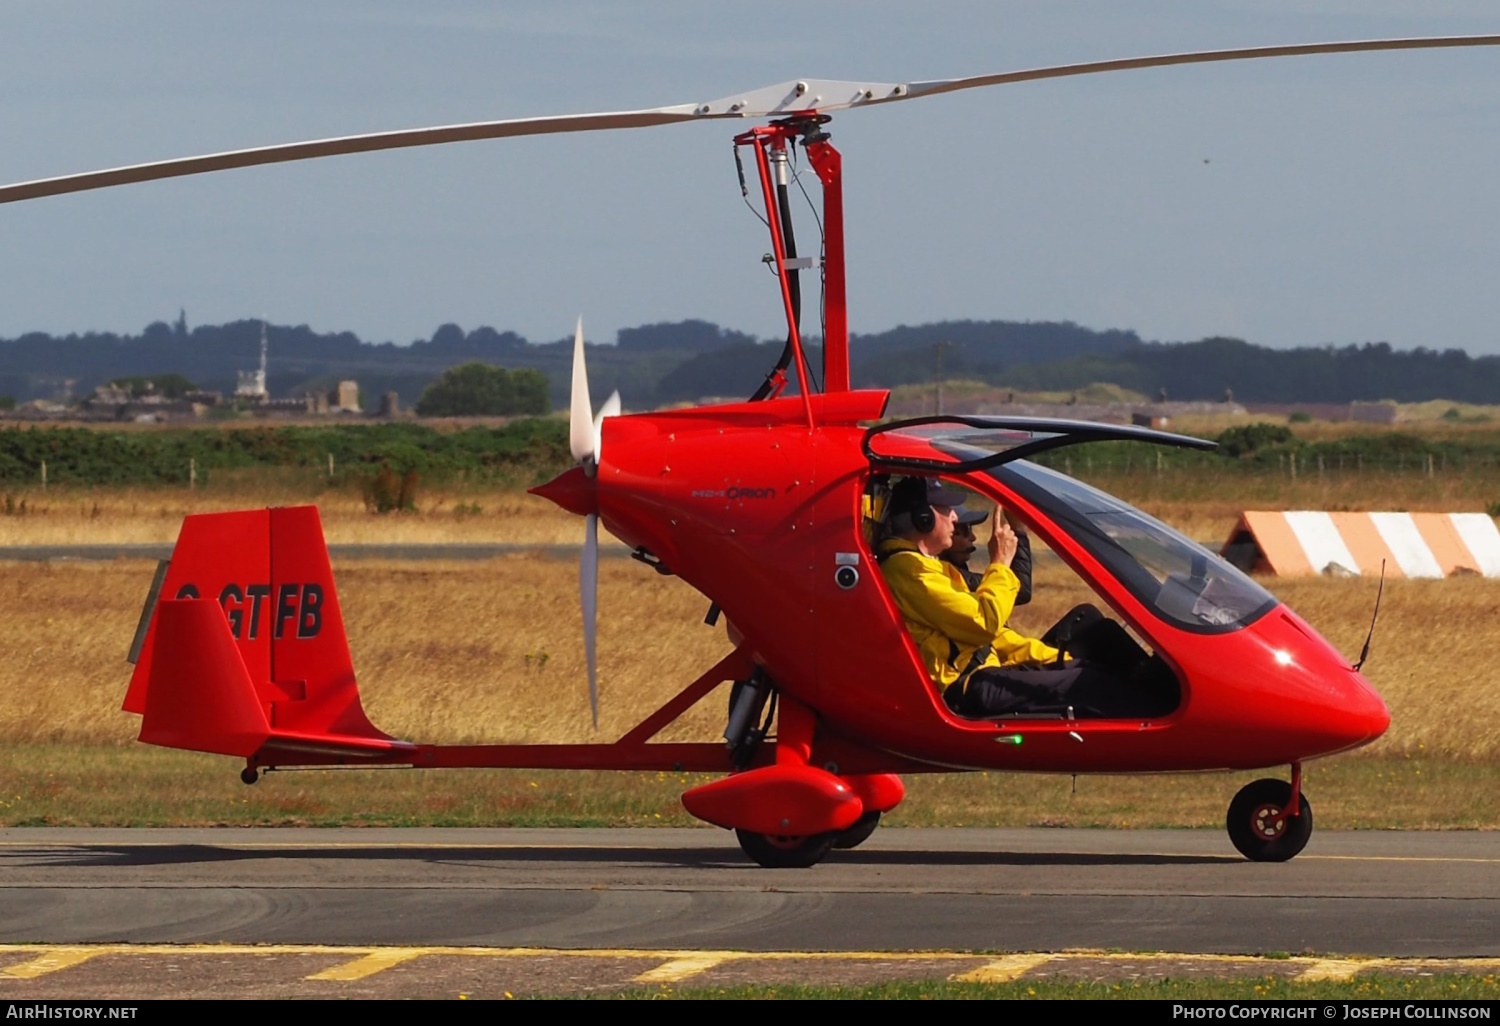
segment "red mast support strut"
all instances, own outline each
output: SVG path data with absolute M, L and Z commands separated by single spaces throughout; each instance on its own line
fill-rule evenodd
M 823 186 L 824 241 L 823 264 L 824 304 L 824 392 L 829 393 L 848 391 L 851 387 L 848 347 L 849 343 L 846 297 L 843 203 L 842 194 L 842 157 L 825 137 L 817 141 L 804 143 L 804 148 Z

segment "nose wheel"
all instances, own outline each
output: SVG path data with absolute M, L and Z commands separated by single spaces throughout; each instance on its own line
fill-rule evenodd
M 1229 807 L 1226 822 L 1229 838 L 1239 852 L 1252 861 L 1278 862 L 1290 860 L 1303 849 L 1310 837 L 1313 827 L 1312 809 L 1305 795 L 1298 795 L 1297 816 L 1287 815 L 1287 809 L 1291 806 L 1293 794 L 1292 784 L 1276 779 L 1262 779 L 1247 785 L 1238 792 Z

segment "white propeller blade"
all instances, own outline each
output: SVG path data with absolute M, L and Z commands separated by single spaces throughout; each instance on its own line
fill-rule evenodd
M 582 320 L 581 315 L 576 328 L 573 357 L 570 408 L 570 447 L 572 455 L 579 463 L 583 463 L 595 454 L 595 430 L 585 360 Z
M 594 729 L 598 728 L 598 700 L 596 644 L 598 536 L 598 515 L 589 513 L 586 517 L 586 534 L 580 561 L 579 580 L 590 703 Z
M 594 461 L 597 465 L 602 459 L 602 426 L 605 418 L 619 415 L 622 409 L 620 396 L 618 391 L 613 391 L 601 408 L 593 422 L 594 438 L 593 449 Z
M 597 417 L 593 416 L 586 369 L 582 320 L 580 316 L 575 333 L 570 404 L 570 448 L 573 456 L 591 474 L 601 451 L 602 420 L 620 413 L 621 404 L 618 392 L 614 392 L 604 404 Z M 598 728 L 598 701 L 596 645 L 597 615 L 598 515 L 590 512 L 586 517 L 586 529 L 579 569 L 579 585 L 591 711 L 594 729 Z
M 0 204 L 49 196 L 223 170 L 349 154 L 508 137 L 645 127 L 699 120 L 763 118 L 814 110 L 829 112 L 985 86 L 1150 67 L 1300 55 L 1500 45 L 1500 35 L 1473 35 L 1282 45 L 1184 53 L 1071 64 L 981 76 L 901 84 L 804 79 L 752 90 L 718 100 L 631 111 L 540 117 L 401 130 L 283 144 L 162 161 L 0 186 Z

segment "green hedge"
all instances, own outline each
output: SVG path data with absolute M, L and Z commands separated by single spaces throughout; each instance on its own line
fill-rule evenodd
M 43 460 L 50 484 L 186 484 L 191 460 L 202 483 L 213 471 L 262 467 L 325 469 L 331 454 L 339 473 L 372 473 L 384 465 L 401 474 L 415 470 L 429 481 L 461 476 L 482 480 L 512 479 L 518 475 L 537 476 L 557 471 L 571 464 L 565 421 L 535 418 L 515 421 L 499 428 L 479 427 L 443 432 L 418 424 L 399 423 L 318 427 L 289 426 L 222 429 L 194 428 L 136 431 L 36 427 L 0 429 L 0 483 L 29 485 L 39 481 Z

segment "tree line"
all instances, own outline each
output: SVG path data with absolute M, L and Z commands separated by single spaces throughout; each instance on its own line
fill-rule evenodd
M 1222 336 L 1181 343 L 1145 341 L 1129 330 L 1098 331 L 1067 322 L 991 321 L 943 321 L 852 336 L 850 356 L 854 383 L 865 388 L 933 381 L 940 347 L 943 378 L 976 380 L 1016 390 L 1071 390 L 1106 381 L 1152 396 L 1165 391 L 1171 399 L 1222 399 L 1227 391 L 1241 401 L 1276 403 L 1446 399 L 1490 403 L 1500 392 L 1500 358 L 1437 348 L 1396 349 L 1385 342 L 1280 350 Z M 367 397 L 394 390 L 410 405 L 447 370 L 470 362 L 538 373 L 551 406 L 565 405 L 570 386 L 571 338 L 533 342 L 514 332 L 444 324 L 428 338 L 405 344 L 366 342 L 350 332 L 321 333 L 304 326 L 270 326 L 268 388 L 278 398 L 328 390 L 341 378 L 356 378 Z M 190 329 L 182 317 L 174 324 L 155 322 L 137 335 L 33 333 L 0 341 L 0 398 L 52 398 L 69 387 L 79 396 L 110 380 L 175 373 L 213 390 L 232 391 L 236 372 L 258 365 L 261 324 L 253 319 Z M 613 343 L 589 343 L 590 384 L 601 395 L 617 388 L 636 409 L 713 397 L 745 398 L 759 385 L 783 348 L 780 340 L 766 341 L 704 321 L 692 320 L 621 329 Z M 818 338 L 806 340 L 816 388 L 822 358 Z M 517 379 L 511 390 L 532 396 L 537 379 Z

